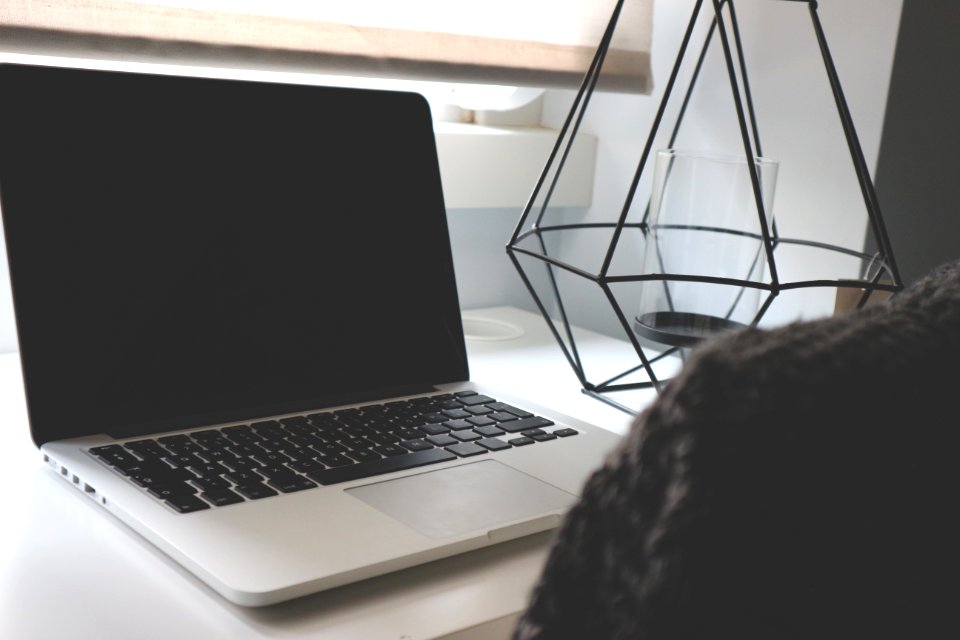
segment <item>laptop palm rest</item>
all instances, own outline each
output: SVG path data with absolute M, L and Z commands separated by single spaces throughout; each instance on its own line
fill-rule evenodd
M 482 530 L 491 531 L 512 523 L 522 522 L 568 509 L 575 500 L 575 496 L 496 461 L 486 460 L 348 489 L 346 493 L 361 500 L 381 512 L 431 538 L 444 538 Z

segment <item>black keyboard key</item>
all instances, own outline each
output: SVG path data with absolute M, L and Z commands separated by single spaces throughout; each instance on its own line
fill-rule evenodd
M 219 463 L 207 463 L 209 464 L 192 465 L 186 469 L 197 476 L 206 477 L 214 477 L 231 471 Z
M 483 438 L 475 443 L 492 451 L 496 451 L 511 448 L 511 445 L 503 441 L 496 438 Z
M 369 449 L 359 450 L 348 451 L 345 455 L 359 462 L 367 462 L 375 460 L 379 460 L 382 456 L 374 451 Z
M 366 437 L 374 443 L 385 445 L 393 444 L 400 441 L 400 437 L 392 433 L 386 432 L 381 432 L 377 433 L 374 433 Z
M 202 491 L 209 493 L 214 493 L 223 489 L 227 489 L 231 486 L 229 482 L 220 477 L 203 477 L 193 479 L 190 481 Z
M 414 439 L 401 442 L 402 446 L 411 451 L 419 451 L 429 449 L 434 446 L 422 439 Z
M 167 504 L 180 513 L 188 513 L 202 510 L 210 508 L 210 505 L 193 495 L 179 495 L 172 496 L 166 500 Z
M 508 440 L 508 443 L 514 446 L 523 446 L 533 444 L 535 441 L 531 438 L 523 436 Z
M 488 414 L 493 411 L 487 407 L 483 405 L 479 405 L 475 406 L 466 407 L 466 411 L 475 416 L 479 416 Z
M 302 460 L 289 463 L 288 466 L 297 471 L 305 473 L 312 471 L 318 471 L 326 468 L 323 464 L 316 460 L 310 459 Z
M 465 419 L 461 419 L 451 420 L 445 422 L 442 424 L 452 430 L 457 430 L 468 429 L 472 428 L 474 424 Z
M 563 428 L 553 431 L 552 433 L 557 436 L 562 437 L 568 437 L 577 435 L 580 433 L 576 430 L 571 428 Z
M 495 426 L 482 426 L 474 429 L 475 432 L 481 434 L 482 436 L 489 437 L 499 436 L 504 434 L 504 431 Z
M 539 442 L 542 442 L 557 439 L 557 436 L 551 433 L 545 433 L 541 434 L 532 436 L 533 439 Z
M 441 423 L 447 420 L 449 418 L 441 413 L 437 412 L 432 412 L 421 415 L 421 419 L 423 423 Z
M 111 466 L 124 467 L 129 467 L 137 465 L 140 461 L 139 459 L 119 445 L 108 445 L 106 446 L 93 448 L 89 451 Z
M 462 409 L 446 409 L 441 412 L 448 418 L 451 419 L 461 419 L 469 417 L 473 415 L 468 412 Z
M 431 436 L 426 438 L 426 441 L 438 447 L 441 447 L 457 443 L 458 441 L 446 434 L 440 434 L 442 435 Z
M 486 404 L 491 402 L 495 402 L 495 400 L 485 395 L 474 394 L 466 397 L 460 397 L 459 399 L 461 403 L 467 406 L 480 405 Z
M 487 453 L 488 449 L 471 442 L 452 445 L 445 448 L 446 450 L 454 453 L 462 457 L 467 457 Z
M 226 488 L 221 488 L 201 493 L 200 496 L 215 506 L 219 507 L 237 503 L 244 502 L 244 498 L 232 491 Z
M 514 433 L 524 431 L 528 429 L 544 427 L 553 425 L 553 422 L 545 418 L 537 416 L 531 416 L 531 417 L 505 422 L 499 424 L 500 428 L 507 432 Z
M 543 435 L 545 432 L 541 429 L 535 428 L 533 429 L 528 429 L 521 432 L 523 436 L 534 437 L 539 435 Z
M 494 420 L 487 416 L 474 416 L 466 420 L 475 426 L 488 426 L 496 424 Z
M 498 422 L 504 422 L 518 419 L 517 416 L 509 412 L 502 411 L 500 412 L 494 412 L 485 417 L 487 417 L 494 420 Z
M 461 398 L 469 396 L 474 396 L 478 395 L 476 391 L 466 390 L 467 391 L 462 391 L 454 393 L 454 397 Z
M 264 466 L 274 466 L 283 464 L 292 460 L 291 458 L 283 454 L 279 453 L 268 452 L 266 453 L 253 455 L 253 459 Z
M 531 417 L 533 415 L 529 412 L 512 406 L 506 403 L 500 402 L 496 402 L 487 404 L 487 407 L 498 412 L 509 412 L 521 418 Z
M 327 467 L 340 467 L 355 464 L 355 461 L 341 454 L 329 454 L 327 455 L 318 456 L 317 459 Z
M 373 447 L 373 451 L 388 457 L 406 454 L 408 450 L 396 444 L 387 444 Z
M 449 432 L 449 428 L 440 424 L 428 424 L 420 427 L 420 430 L 424 433 L 429 436 L 435 436 L 445 434 Z
M 272 479 L 267 483 L 272 487 L 284 493 L 289 493 L 317 487 L 316 483 L 306 478 L 296 475 L 292 475 Z
M 147 473 L 129 476 L 130 480 L 139 486 L 147 488 L 179 482 L 192 479 L 193 475 L 182 469 L 176 471 L 180 474 L 167 473 L 163 472 L 157 473 Z
M 222 461 L 222 464 L 228 467 L 232 472 L 239 472 L 250 471 L 260 467 L 262 465 L 251 459 L 242 457 L 233 458 Z
M 257 473 L 271 480 L 277 478 L 291 476 L 296 476 L 296 473 L 289 468 L 282 466 L 270 466 L 257 469 L 256 473 Z
M 324 485 L 329 485 L 422 466 L 456 459 L 455 455 L 442 449 L 430 449 L 422 451 L 413 452 L 399 456 L 384 458 L 375 461 L 358 463 L 351 466 L 308 473 L 308 477 Z
M 151 486 L 148 490 L 152 495 L 162 499 L 168 499 L 174 496 L 181 496 L 195 494 L 198 489 L 189 485 L 185 482 L 177 482 L 168 484 Z
M 477 440 L 481 438 L 481 435 L 471 430 L 455 431 L 451 435 L 462 442 L 468 442 Z
M 232 473 L 224 474 L 224 478 L 236 485 L 246 485 L 258 483 L 263 481 L 264 477 L 252 471 L 238 471 Z
M 261 483 L 253 483 L 249 484 L 236 486 L 234 490 L 243 496 L 252 500 L 278 495 L 277 491 Z
M 184 467 L 184 468 L 203 464 L 203 461 L 197 457 L 191 454 L 185 455 L 169 455 L 163 459 L 164 462 L 174 467 Z

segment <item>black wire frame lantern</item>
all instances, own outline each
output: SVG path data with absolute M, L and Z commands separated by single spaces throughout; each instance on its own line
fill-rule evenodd
M 856 308 L 862 308 L 876 291 L 896 294 L 903 286 L 882 218 L 877 197 L 819 18 L 817 0 L 781 0 L 777 1 L 806 3 L 830 87 L 877 246 L 875 253 L 869 254 L 826 243 L 779 237 L 775 221 L 767 222 L 757 168 L 753 162 L 746 162 L 759 218 L 760 233 L 755 235 L 767 259 L 769 281 L 763 282 L 705 275 L 654 273 L 612 275 L 608 272 L 623 231 L 632 227 L 648 238 L 650 209 L 649 201 L 640 223 L 626 221 L 677 80 L 705 1 L 697 0 L 617 222 L 545 225 L 544 217 L 600 75 L 625 0 L 618 0 L 592 61 L 582 81 L 553 149 L 505 249 L 581 385 L 583 392 L 628 413 L 637 412 L 606 395 L 613 392 L 653 388 L 659 393 L 666 380 L 657 377 L 653 365 L 681 349 L 676 345 L 649 358 L 611 289 L 612 284 L 649 281 L 676 282 L 684 281 L 755 288 L 767 293 L 750 326 L 756 326 L 781 291 L 814 287 L 850 288 L 861 292 Z M 557 283 L 556 270 L 561 270 L 599 286 L 639 359 L 638 365 L 601 382 L 589 381 Z M 762 158 L 761 144 L 733 0 L 706 0 L 712 7 L 713 15 L 670 136 L 668 147 L 673 147 L 712 39 L 719 36 L 746 158 Z M 778 247 L 791 244 L 844 254 L 869 262 L 860 279 L 781 281 L 777 273 L 776 254 Z M 545 239 L 546 234 L 589 228 L 607 228 L 613 235 L 599 271 L 594 273 L 549 255 Z M 551 316 L 520 261 L 521 254 L 546 266 L 547 282 L 555 298 L 559 325 Z M 621 380 L 643 369 L 648 380 L 636 383 Z M 520 246 L 521 241 L 533 239 L 539 251 Z

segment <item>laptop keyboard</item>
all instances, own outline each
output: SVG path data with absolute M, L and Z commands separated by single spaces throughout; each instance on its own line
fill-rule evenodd
M 181 514 L 218 507 L 439 463 L 577 435 L 577 429 L 557 428 L 552 421 L 476 392 L 464 391 L 326 412 L 301 415 L 90 448 L 90 453 Z

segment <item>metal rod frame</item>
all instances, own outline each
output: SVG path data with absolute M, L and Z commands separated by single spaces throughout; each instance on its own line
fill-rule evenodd
M 636 411 L 604 395 L 609 392 L 653 388 L 660 392 L 665 381 L 658 379 L 652 364 L 679 350 L 674 347 L 650 359 L 639 342 L 610 285 L 657 280 L 665 282 L 685 281 L 755 288 L 769 292 L 750 325 L 757 325 L 781 291 L 815 287 L 855 288 L 863 291 L 857 307 L 862 307 L 876 290 L 895 293 L 903 288 L 865 158 L 862 151 L 818 15 L 817 0 L 779 0 L 807 4 L 822 59 L 878 249 L 875 254 L 866 254 L 831 244 L 779 237 L 775 223 L 767 224 L 756 165 L 747 161 L 759 220 L 760 234 L 712 228 L 715 232 L 752 237 L 761 241 L 768 261 L 769 282 L 669 273 L 617 276 L 607 275 L 624 229 L 636 230 L 648 237 L 649 200 L 640 223 L 627 223 L 627 217 L 675 86 L 705 1 L 697 0 L 617 222 L 613 223 L 583 223 L 543 225 L 544 217 L 602 71 L 625 0 L 618 0 L 592 61 L 582 81 L 550 155 L 505 249 L 580 383 L 583 392 L 632 415 Z M 559 289 L 555 269 L 560 269 L 599 285 L 641 363 L 598 384 L 589 381 Z M 711 0 L 713 15 L 668 141 L 673 147 L 713 37 L 719 36 L 746 158 L 761 157 L 760 137 L 733 0 Z M 861 279 L 815 280 L 780 282 L 776 265 L 776 248 L 783 244 L 795 244 L 869 260 L 876 272 Z M 612 238 L 598 273 L 591 273 L 549 255 L 543 234 L 591 228 L 612 229 Z M 519 261 L 520 255 L 543 262 L 561 326 L 559 327 Z M 616 382 L 643 368 L 648 381 L 632 383 Z M 535 236 L 541 253 L 518 246 L 521 241 Z M 529 229 L 524 230 L 531 216 L 535 216 Z M 701 229 L 697 225 L 677 228 Z

